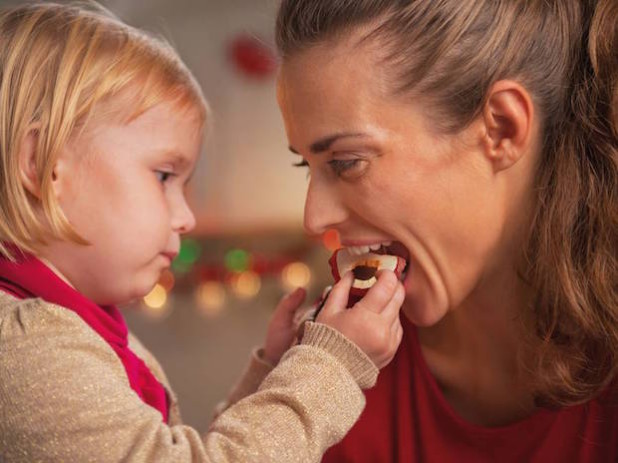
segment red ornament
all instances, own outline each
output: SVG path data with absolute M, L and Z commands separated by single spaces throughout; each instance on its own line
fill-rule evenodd
M 229 47 L 229 51 L 230 57 L 236 68 L 249 77 L 260 78 L 265 78 L 273 75 L 277 65 L 277 61 L 276 56 L 273 50 L 257 38 L 247 35 L 240 35 L 232 40 Z

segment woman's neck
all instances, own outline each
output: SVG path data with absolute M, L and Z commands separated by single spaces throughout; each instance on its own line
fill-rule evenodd
M 461 304 L 452 310 L 435 326 L 418 328 L 419 341 L 427 364 L 441 388 L 445 397 L 462 417 L 477 424 L 486 425 L 499 425 L 514 421 L 528 415 L 534 410 L 531 380 L 528 370 L 524 367 L 527 347 L 524 334 L 522 317 L 530 303 L 530 291 L 513 270 L 495 274 L 481 285 Z

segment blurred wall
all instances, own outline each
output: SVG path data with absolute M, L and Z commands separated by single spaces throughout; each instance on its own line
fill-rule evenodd
M 245 230 L 300 227 L 306 182 L 303 170 L 289 168 L 295 157 L 287 150 L 287 142 L 276 102 L 274 75 L 266 80 L 251 79 L 238 72 L 231 63 L 227 53 L 230 41 L 242 32 L 252 34 L 274 48 L 273 34 L 277 0 L 160 0 L 144 2 L 121 0 L 107 1 L 107 6 L 131 24 L 164 34 L 176 47 L 182 57 L 196 75 L 213 110 L 214 129 L 209 137 L 192 186 L 192 203 L 197 213 L 198 231 L 206 233 Z
M 211 106 L 213 128 L 206 141 L 203 153 L 190 188 L 190 198 L 198 219 L 197 234 L 233 233 L 269 229 L 300 229 L 306 182 L 304 169 L 293 169 L 289 166 L 297 159 L 288 151 L 284 128 L 276 105 L 275 75 L 262 80 L 247 77 L 234 68 L 228 56 L 229 42 L 240 34 L 249 33 L 274 49 L 273 31 L 278 0 L 150 0 L 146 2 L 134 0 L 104 0 L 100 2 L 126 22 L 164 37 L 171 42 L 196 76 Z M 25 2 L 0 0 L 0 5 L 20 4 Z

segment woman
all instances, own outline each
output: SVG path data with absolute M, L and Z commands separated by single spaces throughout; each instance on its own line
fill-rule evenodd
M 404 339 L 396 357 L 367 395 L 367 409 L 349 435 L 326 455 L 324 462 L 449 461 L 616 461 L 618 457 L 618 346 L 617 245 L 618 241 L 617 174 L 618 91 L 616 1 L 536 0 L 440 0 L 282 0 L 278 17 L 277 39 L 282 61 L 277 91 L 291 150 L 302 158 L 298 165 L 308 166 L 310 177 L 305 210 L 305 226 L 312 234 L 335 228 L 346 247 L 370 246 L 390 241 L 402 243 L 408 264 L 403 309 Z

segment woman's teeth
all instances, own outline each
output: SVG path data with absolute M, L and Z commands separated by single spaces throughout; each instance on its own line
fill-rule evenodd
M 386 242 L 363 246 L 351 246 L 346 248 L 351 255 L 360 255 L 368 253 L 371 251 L 375 251 L 379 250 L 382 246 L 386 247 L 392 244 L 392 241 L 388 241 Z

